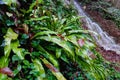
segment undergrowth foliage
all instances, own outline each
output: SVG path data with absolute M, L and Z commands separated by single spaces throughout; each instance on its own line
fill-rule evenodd
M 109 72 L 102 63 L 102 58 L 98 54 L 95 49 L 96 45 L 95 47 L 94 41 L 89 34 L 92 31 L 84 30 L 81 27 L 82 23 L 80 21 L 80 16 L 77 16 L 77 13 L 72 6 L 69 5 L 69 6 L 65 4 L 63 0 L 33 0 L 29 6 L 23 5 L 25 6 L 19 6 L 23 3 L 27 3 L 27 2 L 23 0 L 23 2 L 18 2 L 19 0 L 13 3 L 12 0 L 5 2 L 0 6 L 5 8 L 4 10 L 0 8 L 0 26 L 1 24 L 0 32 L 1 30 L 0 37 L 1 35 L 0 44 L 1 44 L 0 49 L 2 51 L 0 57 L 0 79 L 3 80 L 11 79 L 16 80 L 57 80 L 62 80 L 71 79 L 64 74 L 63 68 L 64 68 L 71 64 L 75 66 L 72 68 L 78 67 L 78 73 L 82 73 L 78 79 L 82 79 L 86 78 L 84 76 L 98 80 L 105 80 Z M 89 56 L 92 54 L 96 55 L 97 59 L 93 59 Z M 65 64 L 64 66 L 62 65 Z

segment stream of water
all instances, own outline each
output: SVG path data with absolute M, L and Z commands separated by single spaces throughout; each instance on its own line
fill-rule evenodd
M 82 20 L 84 21 L 85 25 L 88 29 L 97 33 L 98 35 L 96 35 L 92 34 L 92 35 L 99 46 L 104 48 L 105 50 L 109 50 L 114 51 L 118 54 L 120 54 L 120 45 L 118 44 L 116 44 L 116 43 L 112 37 L 108 35 L 105 31 L 103 31 L 99 25 L 95 22 L 90 19 L 83 10 L 79 3 L 80 2 L 78 2 L 75 0 L 73 2 L 75 7 L 76 7 L 77 10 L 80 16 L 83 16 Z M 99 35 L 99 37 L 97 36 Z

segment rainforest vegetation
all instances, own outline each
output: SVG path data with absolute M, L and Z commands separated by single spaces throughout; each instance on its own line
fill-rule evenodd
M 81 20 L 82 16 L 79 16 L 78 13 L 75 8 L 74 5 L 67 5 L 65 1 L 63 0 L 2 0 L 4 1 L 0 1 L 0 80 L 119 80 L 120 78 L 120 74 L 113 67 L 114 65 L 118 65 L 105 60 L 96 49 L 98 47 L 91 34 L 92 33 L 96 34 L 96 33 L 89 30 L 85 30 L 82 26 L 83 26 L 83 24 Z M 107 16 L 116 21 L 116 23 L 119 27 L 120 25 L 118 24 L 120 20 L 119 19 L 116 15 L 120 11 L 116 11 L 118 9 L 115 9 L 116 13 L 108 15 Z M 108 9 L 107 13 L 113 13 L 111 9 L 113 8 L 108 8 Z M 101 10 L 105 12 L 107 11 L 100 7 Z M 115 15 L 114 19 L 111 15 Z M 94 58 L 90 56 L 94 54 Z M 110 6 L 108 3 L 106 6 Z M 98 5 L 96 4 L 95 8 Z

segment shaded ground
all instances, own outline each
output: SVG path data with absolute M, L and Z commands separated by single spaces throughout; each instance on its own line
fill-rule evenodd
M 105 19 L 103 17 L 100 13 L 94 10 L 89 9 L 92 7 L 89 5 L 87 5 L 85 9 L 85 10 L 91 18 L 101 26 L 103 30 L 107 32 L 109 35 L 113 37 L 116 42 L 116 43 L 120 44 L 120 31 L 117 27 L 113 21 Z M 104 58 L 108 61 L 113 62 L 111 63 L 116 63 L 120 64 L 120 55 L 115 53 L 116 52 L 111 51 L 107 51 L 102 48 L 97 48 L 97 52 L 98 50 Z M 118 71 L 120 71 L 120 67 L 118 66 L 114 66 L 114 68 Z
M 90 6 L 86 6 L 89 7 L 85 9 L 87 10 L 85 10 L 93 19 L 94 20 L 101 26 L 103 30 L 107 32 L 110 36 L 112 36 L 117 43 L 120 43 L 120 31 L 117 27 L 113 21 L 109 20 L 103 18 L 103 16 L 101 16 L 99 12 L 88 9 L 90 8 Z
M 97 51 L 101 53 L 102 57 L 103 56 L 105 60 L 112 62 L 110 63 L 115 63 L 120 64 L 120 55 L 115 53 L 116 52 L 111 51 L 107 51 L 102 48 L 97 48 Z M 120 66 L 111 66 L 113 67 L 118 71 L 120 72 Z
M 120 63 L 120 55 L 115 53 L 115 52 L 107 50 L 109 51 L 107 51 L 102 48 L 97 48 L 97 51 L 99 51 L 105 59 L 111 62 L 116 63 Z

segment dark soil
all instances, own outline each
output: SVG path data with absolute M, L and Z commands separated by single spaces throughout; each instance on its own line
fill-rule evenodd
M 94 10 L 92 10 L 88 9 L 91 7 L 89 6 L 88 5 L 89 8 L 86 8 L 85 10 L 92 18 L 94 20 L 101 26 L 103 30 L 107 32 L 110 36 L 112 36 L 117 43 L 120 43 L 120 29 L 118 29 L 114 22 L 110 20 L 104 19 L 102 15 L 100 15 L 100 13 Z
M 100 54 L 101 52 L 102 57 L 106 60 L 112 63 L 119 64 L 120 65 L 120 54 L 116 54 L 115 52 L 111 51 L 107 51 L 104 49 L 99 47 L 96 49 Z M 112 67 L 116 70 L 120 72 L 120 66 L 117 66 L 113 65 L 114 66 L 110 66 Z
M 104 50 L 106 49 L 101 48 L 97 48 L 97 52 L 98 50 L 106 60 L 111 62 L 114 63 L 120 63 L 120 55 L 115 53 L 115 52 L 107 50 L 109 51 Z

